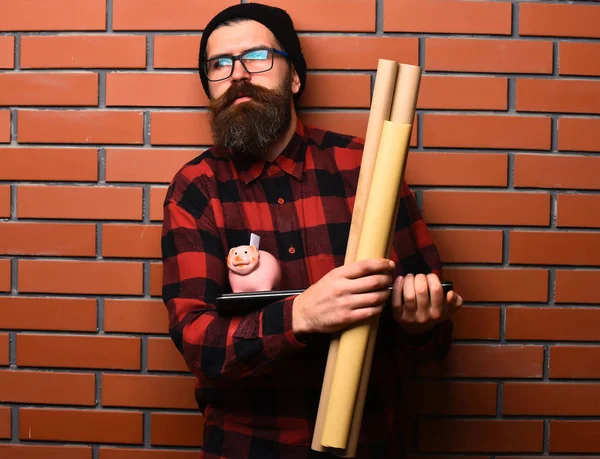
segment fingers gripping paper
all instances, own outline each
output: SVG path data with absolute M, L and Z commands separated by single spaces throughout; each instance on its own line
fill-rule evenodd
M 378 66 L 353 214 L 346 255 L 345 265 L 368 258 L 389 256 L 394 225 L 397 215 L 421 76 L 421 67 L 381 59 Z M 324 379 L 312 446 L 317 451 L 330 451 L 341 457 L 354 457 L 356 453 L 379 317 L 370 320 L 349 328 L 332 337 Z

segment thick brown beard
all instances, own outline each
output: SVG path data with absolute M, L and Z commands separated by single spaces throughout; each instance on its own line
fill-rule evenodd
M 218 147 L 228 149 L 237 154 L 257 156 L 262 156 L 270 145 L 278 139 L 289 127 L 291 120 L 291 105 L 292 101 L 291 76 L 289 72 L 286 79 L 279 87 L 272 90 L 259 86 L 254 85 L 245 80 L 233 85 L 219 99 L 212 99 L 209 104 L 210 120 L 214 143 Z M 234 105 L 231 104 L 241 95 L 248 96 L 251 100 Z

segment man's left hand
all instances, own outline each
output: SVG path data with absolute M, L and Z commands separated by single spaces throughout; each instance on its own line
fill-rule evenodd
M 459 310 L 463 303 L 463 298 L 454 291 L 448 292 L 445 298 L 440 280 L 436 274 L 416 274 L 418 275 L 409 274 L 405 277 L 400 276 L 395 280 L 391 298 L 394 318 L 408 333 L 416 335 L 429 331 L 438 323 L 449 319 Z

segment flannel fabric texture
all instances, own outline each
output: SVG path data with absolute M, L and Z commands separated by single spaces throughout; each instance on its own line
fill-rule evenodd
M 274 255 L 280 263 L 282 274 L 280 289 L 304 289 L 315 283 L 331 270 L 343 264 L 350 226 L 364 143 L 362 139 L 306 126 L 298 120 L 295 134 L 286 148 L 273 162 L 236 157 L 213 146 L 182 167 L 173 178 L 165 198 L 162 240 L 163 268 L 163 299 L 168 311 L 170 335 L 197 380 L 196 399 L 205 419 L 202 458 L 207 459 L 297 459 L 330 457 L 310 449 L 329 346 L 329 335 L 296 336 L 292 330 L 292 298 L 281 300 L 243 316 L 225 317 L 217 313 L 215 304 L 217 296 L 230 291 L 226 258 L 229 248 L 249 244 L 251 232 L 260 236 L 260 248 Z M 421 362 L 441 357 L 448 351 L 452 337 L 452 322 L 439 323 L 432 332 L 417 337 L 405 334 L 393 319 L 388 305 L 382 313 L 364 415 L 357 459 L 399 459 L 403 451 L 401 379 L 403 375 L 402 362 Z M 402 185 L 402 197 L 394 232 L 391 258 L 396 262 L 396 275 L 434 272 L 441 276 L 441 261 L 410 189 L 405 181 Z

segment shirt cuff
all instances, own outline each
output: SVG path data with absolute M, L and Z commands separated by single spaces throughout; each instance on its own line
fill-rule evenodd
M 286 352 L 305 348 L 307 344 L 303 336 L 296 336 L 292 328 L 292 308 L 294 296 L 278 301 L 267 306 L 263 310 L 261 323 L 262 333 L 265 350 L 273 360 L 274 359 Z

